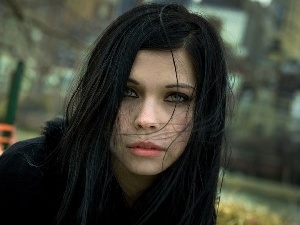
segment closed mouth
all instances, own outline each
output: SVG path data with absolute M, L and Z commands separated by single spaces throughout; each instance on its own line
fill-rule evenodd
M 163 150 L 163 148 L 156 144 L 152 142 L 148 141 L 139 141 L 141 142 L 137 142 L 132 144 L 127 147 L 132 148 L 138 148 L 148 150 L 164 151 Z

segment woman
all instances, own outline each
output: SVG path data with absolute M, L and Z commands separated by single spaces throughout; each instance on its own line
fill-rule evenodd
M 1 220 L 8 219 L 10 224 L 26 223 L 35 224 L 153 224 L 175 225 L 180 224 L 216 224 L 216 199 L 225 121 L 227 82 L 226 65 L 220 39 L 210 24 L 202 17 L 191 13 L 179 5 L 148 4 L 137 7 L 126 13 L 113 22 L 95 44 L 82 75 L 69 101 L 64 119 L 58 119 L 48 122 L 42 137 L 17 143 L 5 152 L 0 159 L 0 196 Z

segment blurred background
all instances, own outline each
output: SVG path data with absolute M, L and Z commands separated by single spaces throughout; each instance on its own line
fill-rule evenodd
M 16 130 L 16 139 L 21 140 L 39 135 L 40 130 L 45 121 L 62 114 L 64 99 L 69 86 L 90 46 L 112 20 L 132 7 L 145 2 L 175 2 L 183 4 L 192 11 L 203 15 L 211 21 L 223 38 L 226 46 L 234 103 L 232 119 L 228 124 L 227 133 L 231 151 L 231 160 L 225 172 L 221 200 L 236 213 L 241 211 L 248 222 L 236 223 L 223 222 L 223 224 L 277 224 L 271 218 L 270 214 L 283 218 L 286 224 L 300 224 L 300 84 L 300 0 L 180 0 L 174 1 L 114 0 L 1 0 L 0 5 L 0 123 L 12 124 Z M 259 216 L 262 212 L 268 215 L 266 222 L 259 222 Z

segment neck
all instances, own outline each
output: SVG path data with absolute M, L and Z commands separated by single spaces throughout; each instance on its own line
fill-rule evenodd
M 157 176 L 141 175 L 135 174 L 126 169 L 123 165 L 119 163 L 116 163 L 113 165 L 113 169 L 117 180 L 124 193 L 127 202 L 129 206 L 133 206 L 132 205 L 141 194 L 153 184 Z

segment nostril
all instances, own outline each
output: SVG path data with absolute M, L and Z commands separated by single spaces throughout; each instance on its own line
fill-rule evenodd
M 140 124 L 142 123 L 138 124 L 138 127 L 141 128 L 149 128 L 154 129 L 156 126 L 152 124 L 152 125 L 146 123 Z

